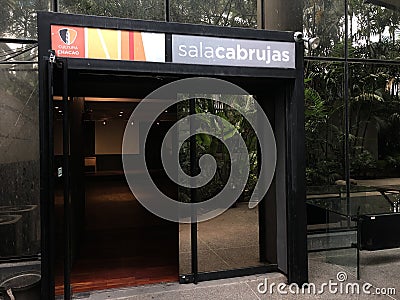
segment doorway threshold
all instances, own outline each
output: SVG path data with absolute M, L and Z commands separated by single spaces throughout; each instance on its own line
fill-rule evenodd
M 180 284 L 176 282 L 155 284 L 108 290 L 103 290 L 93 291 L 89 293 L 81 293 L 73 295 L 73 299 L 90 300 L 120 300 L 161 299 L 236 299 L 253 297 L 257 299 L 256 295 L 261 296 L 257 290 L 257 286 L 267 279 L 269 283 L 287 283 L 287 279 L 285 275 L 277 272 L 261 274 L 248 276 L 223 279 L 201 282 L 197 284 Z M 57 296 L 57 300 L 63 298 Z

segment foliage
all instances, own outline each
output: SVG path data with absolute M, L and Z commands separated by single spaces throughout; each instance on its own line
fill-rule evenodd
M 257 21 L 257 4 L 256 0 L 213 0 L 209 1 L 187 0 L 171 0 L 171 20 L 175 22 L 189 23 L 208 24 L 222 26 L 245 27 L 256 27 Z
M 61 2 L 61 11 L 65 12 L 104 16 L 139 19 L 158 20 L 164 20 L 164 0 L 121 0 L 117 1 L 97 0 L 65 0 Z
M 354 63 L 350 65 L 349 78 L 349 149 L 351 176 L 355 178 L 384 175 L 384 169 L 398 170 L 395 166 L 396 159 L 390 159 L 400 156 L 400 133 L 399 66 Z M 332 184 L 337 176 L 344 179 L 345 161 L 345 104 L 343 92 L 343 64 L 339 63 L 309 62 L 305 65 L 305 86 L 306 124 L 307 181 L 309 185 L 324 184 Z M 400 22 L 400 13 L 358 0 L 349 0 L 349 51 L 350 57 L 365 58 L 374 58 L 383 60 L 400 58 L 400 42 L 399 38 Z M 304 11 L 304 31 L 309 36 L 320 36 L 321 44 L 317 50 L 307 51 L 306 55 L 314 55 L 338 57 L 344 57 L 344 1 L 318 0 L 306 0 Z M 390 176 L 400 176 L 400 171 L 395 172 Z
M 249 154 L 250 172 L 245 191 L 246 196 L 250 196 L 257 181 L 258 168 L 257 163 L 257 138 L 251 126 L 239 112 L 233 108 L 221 102 L 216 106 L 214 100 L 199 98 L 195 100 L 195 113 L 210 113 L 228 121 L 234 128 L 227 128 L 217 123 L 206 120 L 202 123 L 202 128 L 207 131 L 212 131 L 211 127 L 224 137 L 225 141 L 229 140 L 237 132 L 241 135 L 245 142 Z M 221 141 L 217 138 L 207 134 L 196 134 L 196 160 L 206 154 L 210 155 L 217 161 L 217 168 L 216 173 L 210 183 L 198 189 L 198 196 L 201 201 L 206 200 L 214 196 L 221 191 L 222 187 L 225 186 L 229 178 L 231 169 L 230 156 L 228 151 Z M 190 174 L 190 148 L 189 141 L 185 141 L 180 150 L 180 165 L 186 174 Z M 189 110 L 188 105 L 189 100 L 179 102 L 178 109 L 178 119 L 182 118 L 188 115 Z M 254 102 L 249 96 L 245 109 L 250 114 L 256 114 Z M 190 199 L 190 190 L 180 187 L 179 194 L 180 200 Z M 232 98 L 237 97 L 232 95 L 213 95 L 212 99 L 222 99 L 219 97 L 228 97 Z M 204 172 L 210 172 L 206 165 Z
M 37 33 L 36 24 L 36 11 L 41 10 L 48 10 L 49 1 L 44 0 L 33 0 L 35 1 L 27 0 L 0 0 L 0 4 L 2 8 L 0 11 L 0 35 L 13 36 L 25 38 L 35 38 Z
M 350 171 L 353 173 L 360 175 L 360 173 L 365 172 L 374 168 L 378 165 L 376 160 L 369 151 L 364 149 L 360 149 L 360 151 L 356 151 L 352 157 L 351 156 Z

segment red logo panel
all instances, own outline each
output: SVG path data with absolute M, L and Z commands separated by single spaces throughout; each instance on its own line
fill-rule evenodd
M 51 25 L 51 35 L 52 49 L 56 51 L 56 56 L 61 57 L 85 58 L 85 35 L 84 28 L 80 27 L 66 26 Z

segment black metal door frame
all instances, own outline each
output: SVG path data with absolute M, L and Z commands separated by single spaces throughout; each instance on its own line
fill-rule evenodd
M 54 52 L 50 51 L 48 56 L 43 58 L 40 76 L 44 78 L 45 87 L 41 87 L 41 107 L 47 107 L 47 114 L 41 109 L 40 113 L 41 127 L 41 196 L 45 195 L 48 201 L 41 201 L 41 229 L 42 237 L 41 241 L 42 253 L 42 297 L 45 299 L 54 299 L 55 272 L 54 268 L 56 251 L 55 250 L 55 222 L 54 217 L 55 205 L 54 176 L 63 177 L 64 230 L 64 299 L 71 299 L 71 282 L 70 278 L 71 264 L 71 213 L 70 180 L 70 128 L 69 105 L 68 82 L 68 59 L 58 58 L 54 57 Z M 62 91 L 62 105 L 63 109 L 62 120 L 62 131 L 63 151 L 62 168 L 56 168 L 54 156 L 53 100 L 54 92 L 54 74 L 56 70 L 61 71 Z
M 293 42 L 293 33 L 245 29 L 145 21 L 39 12 L 38 14 L 40 103 L 41 163 L 41 210 L 42 232 L 42 291 L 43 299 L 54 299 L 54 213 L 54 184 L 53 173 L 54 169 L 53 146 L 53 109 L 52 105 L 54 66 L 50 61 L 47 51 L 51 48 L 50 39 L 50 25 L 64 25 L 157 32 L 166 33 L 166 63 L 115 61 L 88 59 L 60 59 L 61 66 L 64 66 L 62 79 L 67 80 L 69 70 L 80 72 L 84 71 L 153 76 L 176 76 L 180 77 L 203 76 L 212 76 L 226 79 L 241 78 L 252 82 L 253 78 L 267 78 L 287 81 L 282 97 L 285 102 L 284 114 L 285 122 L 284 142 L 285 146 L 285 168 L 286 222 L 287 230 L 286 234 L 287 252 L 286 251 L 288 281 L 300 283 L 308 281 L 306 226 L 304 141 L 303 64 L 303 43 L 296 43 L 296 69 L 245 68 L 241 67 L 200 66 L 177 64 L 171 64 L 171 34 L 190 34 L 221 37 L 255 39 L 288 42 Z M 191 282 L 271 271 L 271 267 L 242 269 L 223 272 L 199 273 L 197 269 L 197 246 L 194 240 L 192 247 L 196 249 L 193 259 L 193 277 Z M 68 82 L 62 88 L 64 105 L 68 98 Z M 64 159 L 64 173 L 69 167 L 69 161 Z M 69 201 L 67 201 L 65 213 L 69 215 Z M 69 274 L 66 274 L 67 284 L 65 289 L 69 289 Z M 65 247 L 69 250 L 70 246 L 66 241 Z M 68 120 L 64 122 L 65 129 L 68 125 Z M 69 198 L 69 192 L 63 195 Z M 193 233 L 197 225 L 193 225 Z M 70 262 L 66 265 L 68 271 Z M 65 231 L 70 231 L 66 226 Z M 272 266 L 274 271 L 277 266 Z

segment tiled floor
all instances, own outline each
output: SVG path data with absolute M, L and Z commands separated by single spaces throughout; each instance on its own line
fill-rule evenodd
M 74 293 L 84 292 L 101 289 L 122 287 L 164 282 L 178 281 L 178 225 L 161 219 L 151 214 L 138 203 L 123 180 L 105 180 L 99 181 L 88 181 L 86 192 L 86 226 L 82 241 L 78 245 L 76 255 L 72 265 L 71 279 L 72 287 Z M 63 282 L 62 257 L 58 256 L 58 266 L 56 270 L 56 294 L 63 294 Z M 57 209 L 62 209 L 62 206 L 58 205 Z

